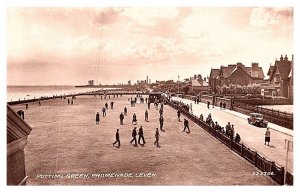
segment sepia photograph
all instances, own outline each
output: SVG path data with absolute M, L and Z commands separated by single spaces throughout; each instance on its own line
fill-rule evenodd
M 7 133 L 6 186 L 13 186 L 80 186 L 269 186 L 294 186 L 294 180 L 294 33 L 294 6 L 217 6 L 140 6 L 12 6 L 6 7 L 6 103 Z

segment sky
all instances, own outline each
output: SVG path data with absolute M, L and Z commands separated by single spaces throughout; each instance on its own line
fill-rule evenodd
M 293 8 L 287 7 L 159 7 L 128 7 L 100 8 L 92 7 L 88 8 L 54 7 L 8 7 L 6 20 L 7 50 L 7 85 L 82 85 L 93 79 L 96 83 L 109 84 L 127 83 L 129 81 L 144 80 L 148 74 L 152 82 L 159 80 L 177 79 L 179 74 L 181 79 L 200 73 L 203 77 L 209 76 L 211 68 L 218 68 L 222 65 L 234 64 L 240 62 L 249 67 L 252 62 L 258 62 L 264 69 L 265 77 L 270 64 L 274 65 L 275 59 L 287 55 L 290 59 L 293 52 Z

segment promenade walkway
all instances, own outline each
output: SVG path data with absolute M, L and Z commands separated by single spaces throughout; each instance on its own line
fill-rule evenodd
M 24 110 L 24 105 L 14 105 L 13 108 L 17 110 L 21 109 L 25 111 L 25 120 L 32 127 L 32 131 L 28 138 L 28 143 L 25 149 L 26 168 L 29 178 L 27 184 L 32 185 L 273 185 L 274 181 L 269 176 L 255 175 L 259 170 L 247 161 L 234 153 L 224 145 L 194 123 L 190 122 L 191 134 L 183 133 L 183 122 L 178 122 L 175 110 L 168 106 L 164 105 L 164 126 L 165 132 L 160 132 L 160 142 L 161 148 L 157 148 L 153 145 L 155 129 L 159 124 L 158 118 L 159 114 L 152 104 L 149 113 L 149 122 L 144 122 L 144 112 L 148 105 L 139 103 L 134 107 L 130 107 L 127 96 L 102 100 L 98 97 L 90 96 L 78 96 L 74 101 L 74 105 L 68 105 L 66 99 L 59 99 L 43 101 L 40 107 L 37 103 L 29 105 L 29 110 Z M 134 147 L 129 143 L 133 126 L 131 122 L 133 113 L 137 114 L 138 126 L 143 125 L 146 143 L 144 147 L 140 146 Z M 113 178 L 95 178 L 90 175 L 103 173 L 131 173 L 135 174 L 153 173 L 153 177 Z M 106 117 L 100 117 L 100 125 L 95 125 L 95 114 L 103 107 L 105 103 L 114 100 L 114 110 L 108 109 Z M 41 175 L 65 174 L 86 174 L 90 177 L 74 179 L 64 177 L 59 179 L 41 178 Z M 115 139 L 115 132 L 118 127 L 120 131 L 121 146 L 119 149 L 111 146 Z M 125 118 L 124 125 L 119 125 L 119 115 L 125 106 L 128 108 L 128 114 Z
M 250 148 L 257 151 L 258 153 L 272 161 L 276 162 L 276 164 L 281 166 L 285 166 L 286 158 L 285 139 L 293 141 L 293 131 L 279 126 L 271 123 L 269 123 L 271 134 L 271 139 L 270 146 L 264 145 L 264 135 L 267 128 L 261 128 L 248 124 L 246 115 L 227 109 L 220 109 L 220 107 L 214 107 L 210 106 L 210 109 L 207 108 L 207 104 L 203 103 L 195 104 L 194 101 L 177 97 L 173 97 L 170 99 L 180 101 L 186 104 L 192 103 L 193 114 L 198 116 L 202 113 L 205 119 L 209 113 L 211 113 L 213 121 L 217 121 L 220 125 L 224 127 L 229 122 L 234 125 L 235 133 L 239 133 L 241 137 L 241 143 L 243 143 Z M 293 172 L 293 152 L 290 152 L 288 158 L 288 171 Z

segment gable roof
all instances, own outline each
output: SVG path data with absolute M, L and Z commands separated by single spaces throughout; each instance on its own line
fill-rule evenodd
M 270 65 L 267 75 L 270 76 L 271 76 L 274 68 L 274 66 Z
M 236 67 L 236 65 L 228 65 L 227 67 L 221 66 L 220 73 L 221 74 L 222 74 L 224 78 L 228 78 L 229 76 L 233 71 Z
M 277 63 L 277 65 L 280 75 L 282 79 L 287 79 L 290 72 L 291 66 L 291 62 L 289 61 L 281 61 Z
M 216 79 L 219 75 L 220 71 L 219 69 L 211 69 L 210 76 L 210 78 Z
M 240 70 L 241 71 L 245 73 L 249 76 L 251 77 L 249 73 L 248 74 L 246 70 L 245 72 L 245 69 L 241 67 L 236 67 L 230 74 L 228 77 L 229 77 L 235 73 Z

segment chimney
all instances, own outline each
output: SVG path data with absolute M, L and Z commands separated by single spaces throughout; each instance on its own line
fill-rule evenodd
M 283 61 L 283 56 L 281 54 L 280 61 Z
M 257 63 L 252 63 L 252 70 L 258 70 L 258 68 L 259 64 Z
M 238 65 L 236 66 L 241 68 L 245 66 L 240 62 L 238 62 L 237 64 Z

